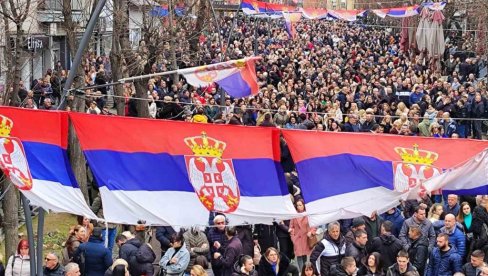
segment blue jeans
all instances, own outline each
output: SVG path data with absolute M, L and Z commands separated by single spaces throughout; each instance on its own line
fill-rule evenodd
M 466 131 L 466 127 L 467 129 L 466 125 L 460 125 L 462 124 L 458 125 L 456 131 L 459 135 L 460 138 L 467 138 Z
M 117 232 L 117 228 L 108 228 L 108 250 L 109 248 L 110 252 L 113 252 L 113 248 L 115 243 L 115 240 Z M 103 241 L 105 242 L 106 234 L 105 228 L 102 232 Z

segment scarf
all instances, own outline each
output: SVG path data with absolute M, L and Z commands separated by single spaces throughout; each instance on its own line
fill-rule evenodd
M 470 229 L 472 222 L 472 215 L 471 213 L 467 215 L 464 218 L 464 222 L 466 226 L 467 229 L 466 230 Z

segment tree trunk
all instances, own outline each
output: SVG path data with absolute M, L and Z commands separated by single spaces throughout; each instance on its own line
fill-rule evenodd
M 199 49 L 198 44 L 199 46 L 199 40 L 200 34 L 208 17 L 208 13 L 209 9 L 208 5 L 208 0 L 199 0 L 198 3 L 198 10 L 195 29 L 191 37 L 190 44 L 190 48 L 191 52 L 193 52 L 197 53 Z
M 173 14 L 174 10 L 173 5 L 173 0 L 169 0 L 169 18 L 170 38 L 170 56 L 172 64 L 172 69 L 170 70 L 177 70 L 178 68 L 176 56 L 176 44 L 175 37 L 176 35 L 175 28 L 173 20 Z M 175 84 L 179 82 L 179 76 L 176 72 L 172 77 L 173 79 L 173 83 Z
M 123 70 L 123 56 L 120 42 L 121 36 L 123 36 L 125 32 L 121 32 L 121 27 L 124 24 L 120 21 L 125 18 L 118 15 L 121 13 L 121 4 L 116 0 L 113 4 L 113 15 L 114 13 L 113 21 L 112 46 L 110 56 L 111 65 L 112 69 L 112 77 L 113 81 L 119 80 L 124 77 Z M 125 100 L 123 97 L 124 88 L 123 85 L 118 84 L 114 86 L 114 88 L 115 100 L 117 112 L 118 115 L 123 116 L 125 115 Z
M 136 80 L 134 84 L 135 84 L 136 96 L 138 98 L 147 99 L 147 79 L 144 79 L 140 80 Z M 138 117 L 145 118 L 150 118 L 148 106 L 148 101 L 144 100 L 137 100 L 136 105 L 138 113 Z
M 3 21 L 5 37 L 5 41 L 4 56 L 6 65 L 9 69 L 14 67 L 13 62 L 14 64 L 14 57 L 12 54 L 14 50 L 11 46 L 10 39 L 11 41 L 11 34 L 9 28 L 9 20 L 6 15 L 8 11 L 6 4 L 6 1 L 0 1 L 0 5 L 3 16 Z M 12 70 L 8 70 L 6 74 L 6 82 L 5 91 L 10 92 L 13 86 L 13 74 Z M 3 98 L 2 104 L 7 105 L 9 104 L 10 97 L 7 96 Z
M 68 152 L 70 160 L 70 163 L 79 186 L 86 201 L 89 203 L 86 161 L 84 156 L 77 136 L 73 126 L 70 121 L 69 132 L 69 137 Z M 70 49 L 71 56 L 75 57 L 78 46 L 76 39 L 76 27 L 77 23 L 74 22 L 72 18 L 72 13 L 71 0 L 63 0 L 63 5 L 64 27 L 66 31 L 67 42 Z M 86 104 L 83 95 L 75 96 L 73 102 L 72 111 L 79 112 L 85 112 L 86 108 Z M 77 75 L 74 81 L 74 88 L 84 88 L 84 77 L 85 73 L 82 65 L 78 68 L 71 68 L 71 70 L 77 70 Z
M 5 257 L 7 258 L 12 255 L 16 253 L 17 246 L 18 240 L 18 222 L 19 218 L 18 215 L 19 201 L 18 192 L 16 188 L 7 177 L 4 176 L 2 183 L 2 191 L 5 191 L 9 185 L 11 185 L 4 198 L 2 204 L 4 216 L 2 225 L 4 230 L 5 238 Z

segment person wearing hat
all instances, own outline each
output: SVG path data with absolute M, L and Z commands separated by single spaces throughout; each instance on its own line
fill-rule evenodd
M 112 255 L 109 249 L 105 248 L 102 237 L 102 233 L 103 229 L 99 227 L 95 227 L 87 243 L 82 243 L 74 253 L 74 260 L 76 260 L 79 265 L 83 275 L 98 276 L 103 276 L 105 272 L 113 263 L 112 259 Z
M 353 219 L 352 224 L 350 230 L 346 233 L 345 237 L 347 244 L 354 243 L 356 239 L 355 240 L 354 232 L 358 231 L 359 230 L 365 230 L 366 227 L 364 219 L 362 217 L 358 217 Z

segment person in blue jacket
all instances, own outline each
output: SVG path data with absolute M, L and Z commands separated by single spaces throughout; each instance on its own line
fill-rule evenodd
M 398 236 L 402 227 L 404 222 L 404 218 L 401 212 L 398 208 L 392 208 L 386 212 L 381 215 L 381 217 L 385 220 L 392 222 L 393 226 L 392 233 L 394 236 L 398 238 Z
M 451 276 L 458 272 L 461 272 L 462 268 L 462 263 L 461 256 L 457 252 L 456 248 L 449 245 L 449 236 L 444 233 L 440 233 L 437 238 L 437 247 L 433 249 L 430 255 L 428 264 L 425 276 Z
M 84 275 L 97 276 L 103 276 L 105 272 L 113 263 L 112 256 L 111 252 L 104 245 L 102 234 L 103 229 L 99 227 L 95 227 L 88 241 L 88 242 L 80 244 L 80 245 L 75 252 L 73 259 L 78 261 L 80 268 L 84 273 Z
M 449 238 L 449 244 L 457 249 L 458 254 L 463 258 L 464 258 L 466 251 L 466 238 L 464 234 L 457 226 L 455 216 L 451 214 L 447 214 L 445 217 L 444 223 L 444 227 L 441 228 L 440 232 L 443 233 L 447 234 Z

